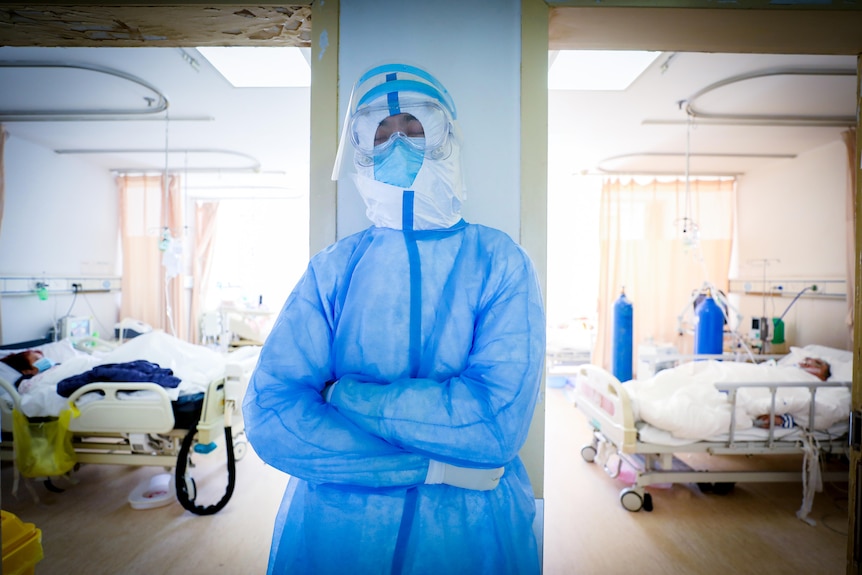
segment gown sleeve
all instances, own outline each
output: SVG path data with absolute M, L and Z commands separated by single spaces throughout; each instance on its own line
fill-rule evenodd
M 475 317 L 473 343 L 463 371 L 443 381 L 419 378 L 374 383 L 361 376 L 342 376 L 329 399 L 339 412 L 362 429 L 404 449 L 447 463 L 469 467 L 497 467 L 512 461 L 525 441 L 538 395 L 545 350 L 545 321 L 541 293 L 532 263 L 519 247 L 504 257 L 491 259 L 502 263 L 489 266 L 504 269 L 488 272 L 486 293 Z
M 243 402 L 243 412 L 247 436 L 255 451 L 264 462 L 293 476 L 315 483 L 337 483 L 375 487 L 418 484 L 424 481 L 428 466 L 427 457 L 408 452 L 359 427 L 323 400 L 321 392 L 331 377 L 331 316 L 327 299 L 320 291 L 313 265 L 308 270 L 286 302 L 262 350 Z

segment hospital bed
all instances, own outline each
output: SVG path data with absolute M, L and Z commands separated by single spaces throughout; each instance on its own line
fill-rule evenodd
M 29 348 L 62 355 L 61 363 L 44 374 L 66 367 L 66 372 L 26 386 L 30 380 L 24 380 L 17 389 L 0 377 L 0 425 L 2 432 L 0 459 L 14 461 L 12 413 L 16 409 L 27 415 L 52 415 L 59 405 L 75 404 L 80 414 L 69 422 L 77 464 L 108 464 L 161 467 L 173 471 L 173 484 L 177 499 L 187 510 L 199 515 L 215 514 L 226 505 L 232 494 L 235 482 L 235 462 L 242 458 L 247 449 L 241 418 L 241 400 L 260 348 L 246 347 L 226 355 L 183 342 L 159 331 L 129 341 L 115 348 L 112 343 L 89 339 L 72 342 L 65 341 Z M 85 384 L 65 399 L 56 394 L 56 380 L 62 376 L 123 357 L 137 357 L 159 364 L 178 363 L 175 375 L 185 375 L 177 389 L 167 389 L 155 383 L 141 382 L 99 381 Z M 190 470 L 201 460 L 220 456 L 227 466 L 227 478 L 223 493 L 214 505 L 197 504 L 198 486 Z
M 739 378 L 731 375 L 736 368 L 731 363 L 709 359 L 680 364 L 672 370 L 720 370 L 712 389 L 703 388 L 696 392 L 684 392 L 683 397 L 649 396 L 649 389 L 665 392 L 653 380 L 622 382 L 601 367 L 587 364 L 572 367 L 570 380 L 575 385 L 570 396 L 592 428 L 592 441 L 580 450 L 584 461 L 600 464 L 612 478 L 626 478 L 628 484 L 620 492 L 620 503 L 629 511 L 652 510 L 652 497 L 645 487 L 663 484 L 691 483 L 716 493 L 726 493 L 738 482 L 803 482 L 803 503 L 796 515 L 807 523 L 814 492 L 819 491 L 823 481 L 848 481 L 847 469 L 823 471 L 822 460 L 832 456 L 847 457 L 852 359 L 850 352 L 809 345 L 775 363 L 777 372 L 763 371 L 771 376 L 765 381 L 751 380 L 751 369 L 745 368 Z M 790 366 L 804 356 L 822 357 L 832 364 L 832 376 L 825 382 L 795 377 L 790 381 L 779 381 L 785 372 L 780 367 Z M 796 425 L 786 429 L 771 423 L 768 428 L 754 427 L 746 414 L 754 410 L 774 417 L 792 409 L 798 414 Z M 802 470 L 780 471 L 763 459 L 752 459 L 752 455 L 803 455 Z M 688 453 L 710 456 L 745 456 L 746 469 L 729 471 L 726 465 L 709 468 L 710 457 L 688 457 Z M 665 380 L 677 385 L 671 378 L 686 376 L 667 371 Z M 683 461 L 682 457 L 698 461 L 696 469 Z M 758 470 L 756 461 L 763 461 L 764 468 Z M 699 397 L 703 397 L 704 405 L 698 406 Z M 717 419 L 711 420 L 713 409 Z

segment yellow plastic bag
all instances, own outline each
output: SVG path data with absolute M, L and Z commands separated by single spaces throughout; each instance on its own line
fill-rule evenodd
M 40 417 L 29 418 L 17 410 L 13 410 L 13 442 L 16 465 L 23 477 L 34 478 L 60 476 L 71 470 L 75 465 L 77 460 L 72 441 L 72 434 L 69 428 L 71 419 L 78 416 L 79 412 L 77 406 L 72 405 L 67 409 L 63 410 L 58 417 Z

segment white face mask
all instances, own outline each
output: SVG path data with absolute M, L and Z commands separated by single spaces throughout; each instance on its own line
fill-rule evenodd
M 457 141 L 451 141 L 452 152 L 447 158 L 440 160 L 425 159 L 412 185 L 408 189 L 414 192 L 413 230 L 446 229 L 461 220 L 461 206 L 466 196 L 460 166 L 460 148 Z M 366 214 L 375 226 L 402 230 L 402 200 L 405 189 L 374 180 L 373 166 L 364 167 L 355 163 L 357 173 L 354 177 L 354 181 L 367 207 Z

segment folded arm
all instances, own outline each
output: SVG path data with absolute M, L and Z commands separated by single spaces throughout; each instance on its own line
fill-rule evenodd
M 525 440 L 537 398 L 545 347 L 545 323 L 539 288 L 531 265 L 525 259 L 525 264 L 505 277 L 494 296 L 477 312 L 472 345 L 464 371 L 443 381 L 424 378 L 403 379 L 390 382 L 373 382 L 362 376 L 342 376 L 333 390 L 331 402 L 341 414 L 362 429 L 408 451 L 425 455 L 433 459 L 468 467 L 498 467 L 513 460 Z
M 255 451 L 266 463 L 294 476 L 316 483 L 339 483 L 370 486 L 390 486 L 422 483 L 427 472 L 428 458 L 412 454 L 360 428 L 324 401 L 321 392 L 332 376 L 330 367 L 331 345 L 330 328 L 325 304 L 315 297 L 313 272 L 308 272 L 289 299 L 264 347 L 245 396 L 243 408 L 246 432 Z

